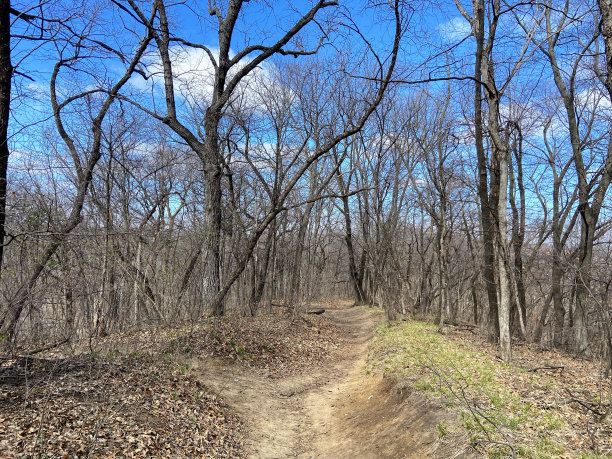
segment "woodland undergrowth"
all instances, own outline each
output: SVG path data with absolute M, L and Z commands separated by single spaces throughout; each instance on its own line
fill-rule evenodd
M 28 355 L 26 348 L 18 355 L 0 357 L 0 456 L 19 457 L 238 457 L 243 455 L 242 424 L 221 399 L 207 388 L 205 375 L 196 378 L 187 362 L 193 359 L 217 359 L 225 365 L 248 366 L 273 378 L 300 372 L 325 360 L 340 341 L 337 328 L 318 317 L 269 315 L 253 318 L 222 318 L 177 326 L 157 327 L 75 343 L 34 355 Z
M 371 348 L 368 372 L 381 371 L 407 386 L 423 392 L 428 396 L 442 399 L 447 406 L 458 413 L 456 425 L 439 425 L 438 430 L 441 441 L 452 431 L 464 430 L 475 450 L 493 457 L 521 457 L 536 458 L 575 457 L 579 458 L 612 457 L 612 429 L 609 423 L 601 420 L 603 413 L 609 408 L 610 382 L 603 377 L 604 369 L 599 362 L 579 360 L 559 351 L 543 351 L 534 346 L 521 343 L 514 343 L 512 364 L 506 365 L 497 357 L 495 346 L 489 343 L 472 327 L 447 326 L 443 334 L 437 333 L 437 326 L 422 321 L 398 321 L 390 325 L 379 325 Z

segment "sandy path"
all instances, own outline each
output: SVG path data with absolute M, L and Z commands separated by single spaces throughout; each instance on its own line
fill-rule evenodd
M 436 425 L 449 417 L 446 411 L 424 400 L 420 395 L 413 393 L 402 393 L 379 376 L 368 376 L 365 371 L 368 344 L 379 318 L 363 308 L 339 307 L 326 309 L 325 316 L 344 331 L 343 343 L 330 359 L 305 374 L 278 379 L 273 379 L 239 365 L 227 365 L 207 360 L 191 362 L 204 384 L 222 397 L 245 423 L 245 450 L 247 457 L 262 458 L 298 457 L 303 458 L 327 457 L 331 458 L 352 457 L 366 458 L 385 457 L 460 457 L 438 441 Z M 451 445 L 454 452 L 464 448 Z

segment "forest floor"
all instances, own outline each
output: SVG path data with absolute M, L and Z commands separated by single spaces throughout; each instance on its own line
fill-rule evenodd
M 471 327 L 447 327 L 444 334 L 437 333 L 434 325 L 416 321 L 399 321 L 387 327 L 379 310 L 337 302 L 315 305 L 326 310 L 322 315 L 303 314 L 294 316 L 282 308 L 274 314 L 250 318 L 203 319 L 200 323 L 133 331 L 34 355 L 0 358 L 0 457 L 196 457 L 323 457 L 396 458 L 498 456 L 516 455 L 535 458 L 556 457 L 610 457 L 612 434 L 609 424 L 597 422 L 608 401 L 599 364 L 516 343 L 513 365 L 505 365 L 496 359 L 495 350 Z
M 185 325 L 136 331 L 31 356 L 0 359 L 0 457 L 148 457 L 152 456 L 205 457 L 449 457 L 469 449 L 465 435 L 455 441 L 440 441 L 436 425 L 455 419 L 439 402 L 430 402 L 416 391 L 400 391 L 388 379 L 365 372 L 369 343 L 382 316 L 368 309 L 350 307 L 350 303 L 328 303 L 322 315 L 277 314 L 246 319 L 226 318 Z
M 499 359 L 497 347 L 486 340 L 485 334 L 472 324 L 449 325 L 439 334 L 437 326 L 424 321 L 406 320 L 393 323 L 391 327 L 379 327 L 371 345 L 369 366 L 372 371 L 381 371 L 399 384 L 417 389 L 429 399 L 443 400 L 449 411 L 459 412 L 460 422 L 439 424 L 438 428 L 441 438 L 461 432 L 469 437 L 471 445 L 481 454 L 494 457 L 563 458 L 612 458 L 611 382 L 602 361 L 580 359 L 558 350 L 542 349 L 535 344 L 513 341 L 512 364 L 505 364 Z
M 279 374 L 273 367 L 227 365 L 225 361 L 193 358 L 189 362 L 201 381 L 222 397 L 244 423 L 244 450 L 246 457 L 269 458 L 292 457 L 308 458 L 315 457 L 335 458 L 348 457 L 370 458 L 439 457 L 447 458 L 464 456 L 470 449 L 466 436 L 457 435 L 452 442 L 450 437 L 441 443 L 437 425 L 457 419 L 439 403 L 429 401 L 418 392 L 398 390 L 393 383 L 381 375 L 368 374 L 366 367 L 369 346 L 375 328 L 382 316 L 364 308 L 352 308 L 349 303 L 317 305 L 325 308 L 324 316 L 313 323 L 313 316 L 302 318 L 318 335 L 331 336 L 330 346 L 319 361 L 305 367 L 290 369 Z M 290 346 L 307 347 L 307 342 L 293 342 Z

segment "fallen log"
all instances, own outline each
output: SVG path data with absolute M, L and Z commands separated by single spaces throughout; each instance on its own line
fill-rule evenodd
M 562 373 L 565 369 L 565 366 L 559 365 L 544 364 L 546 365 L 542 367 L 538 367 L 527 370 L 527 372 L 532 372 L 534 373 L 540 370 L 561 370 Z

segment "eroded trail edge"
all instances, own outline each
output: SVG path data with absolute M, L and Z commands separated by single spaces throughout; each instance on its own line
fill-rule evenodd
M 204 385 L 219 395 L 244 423 L 245 456 L 259 458 L 308 457 L 452 457 L 462 455 L 452 452 L 464 450 L 456 445 L 443 444 L 438 440 L 437 425 L 448 420 L 450 414 L 440 406 L 428 402 L 420 395 L 409 390 L 402 390 L 379 375 L 366 372 L 368 346 L 381 316 L 367 309 L 339 304 L 332 307 L 326 307 L 325 317 L 338 328 L 340 334 L 338 346 L 325 361 L 295 375 L 277 378 L 245 366 L 209 359 L 200 359 L 189 362 Z

